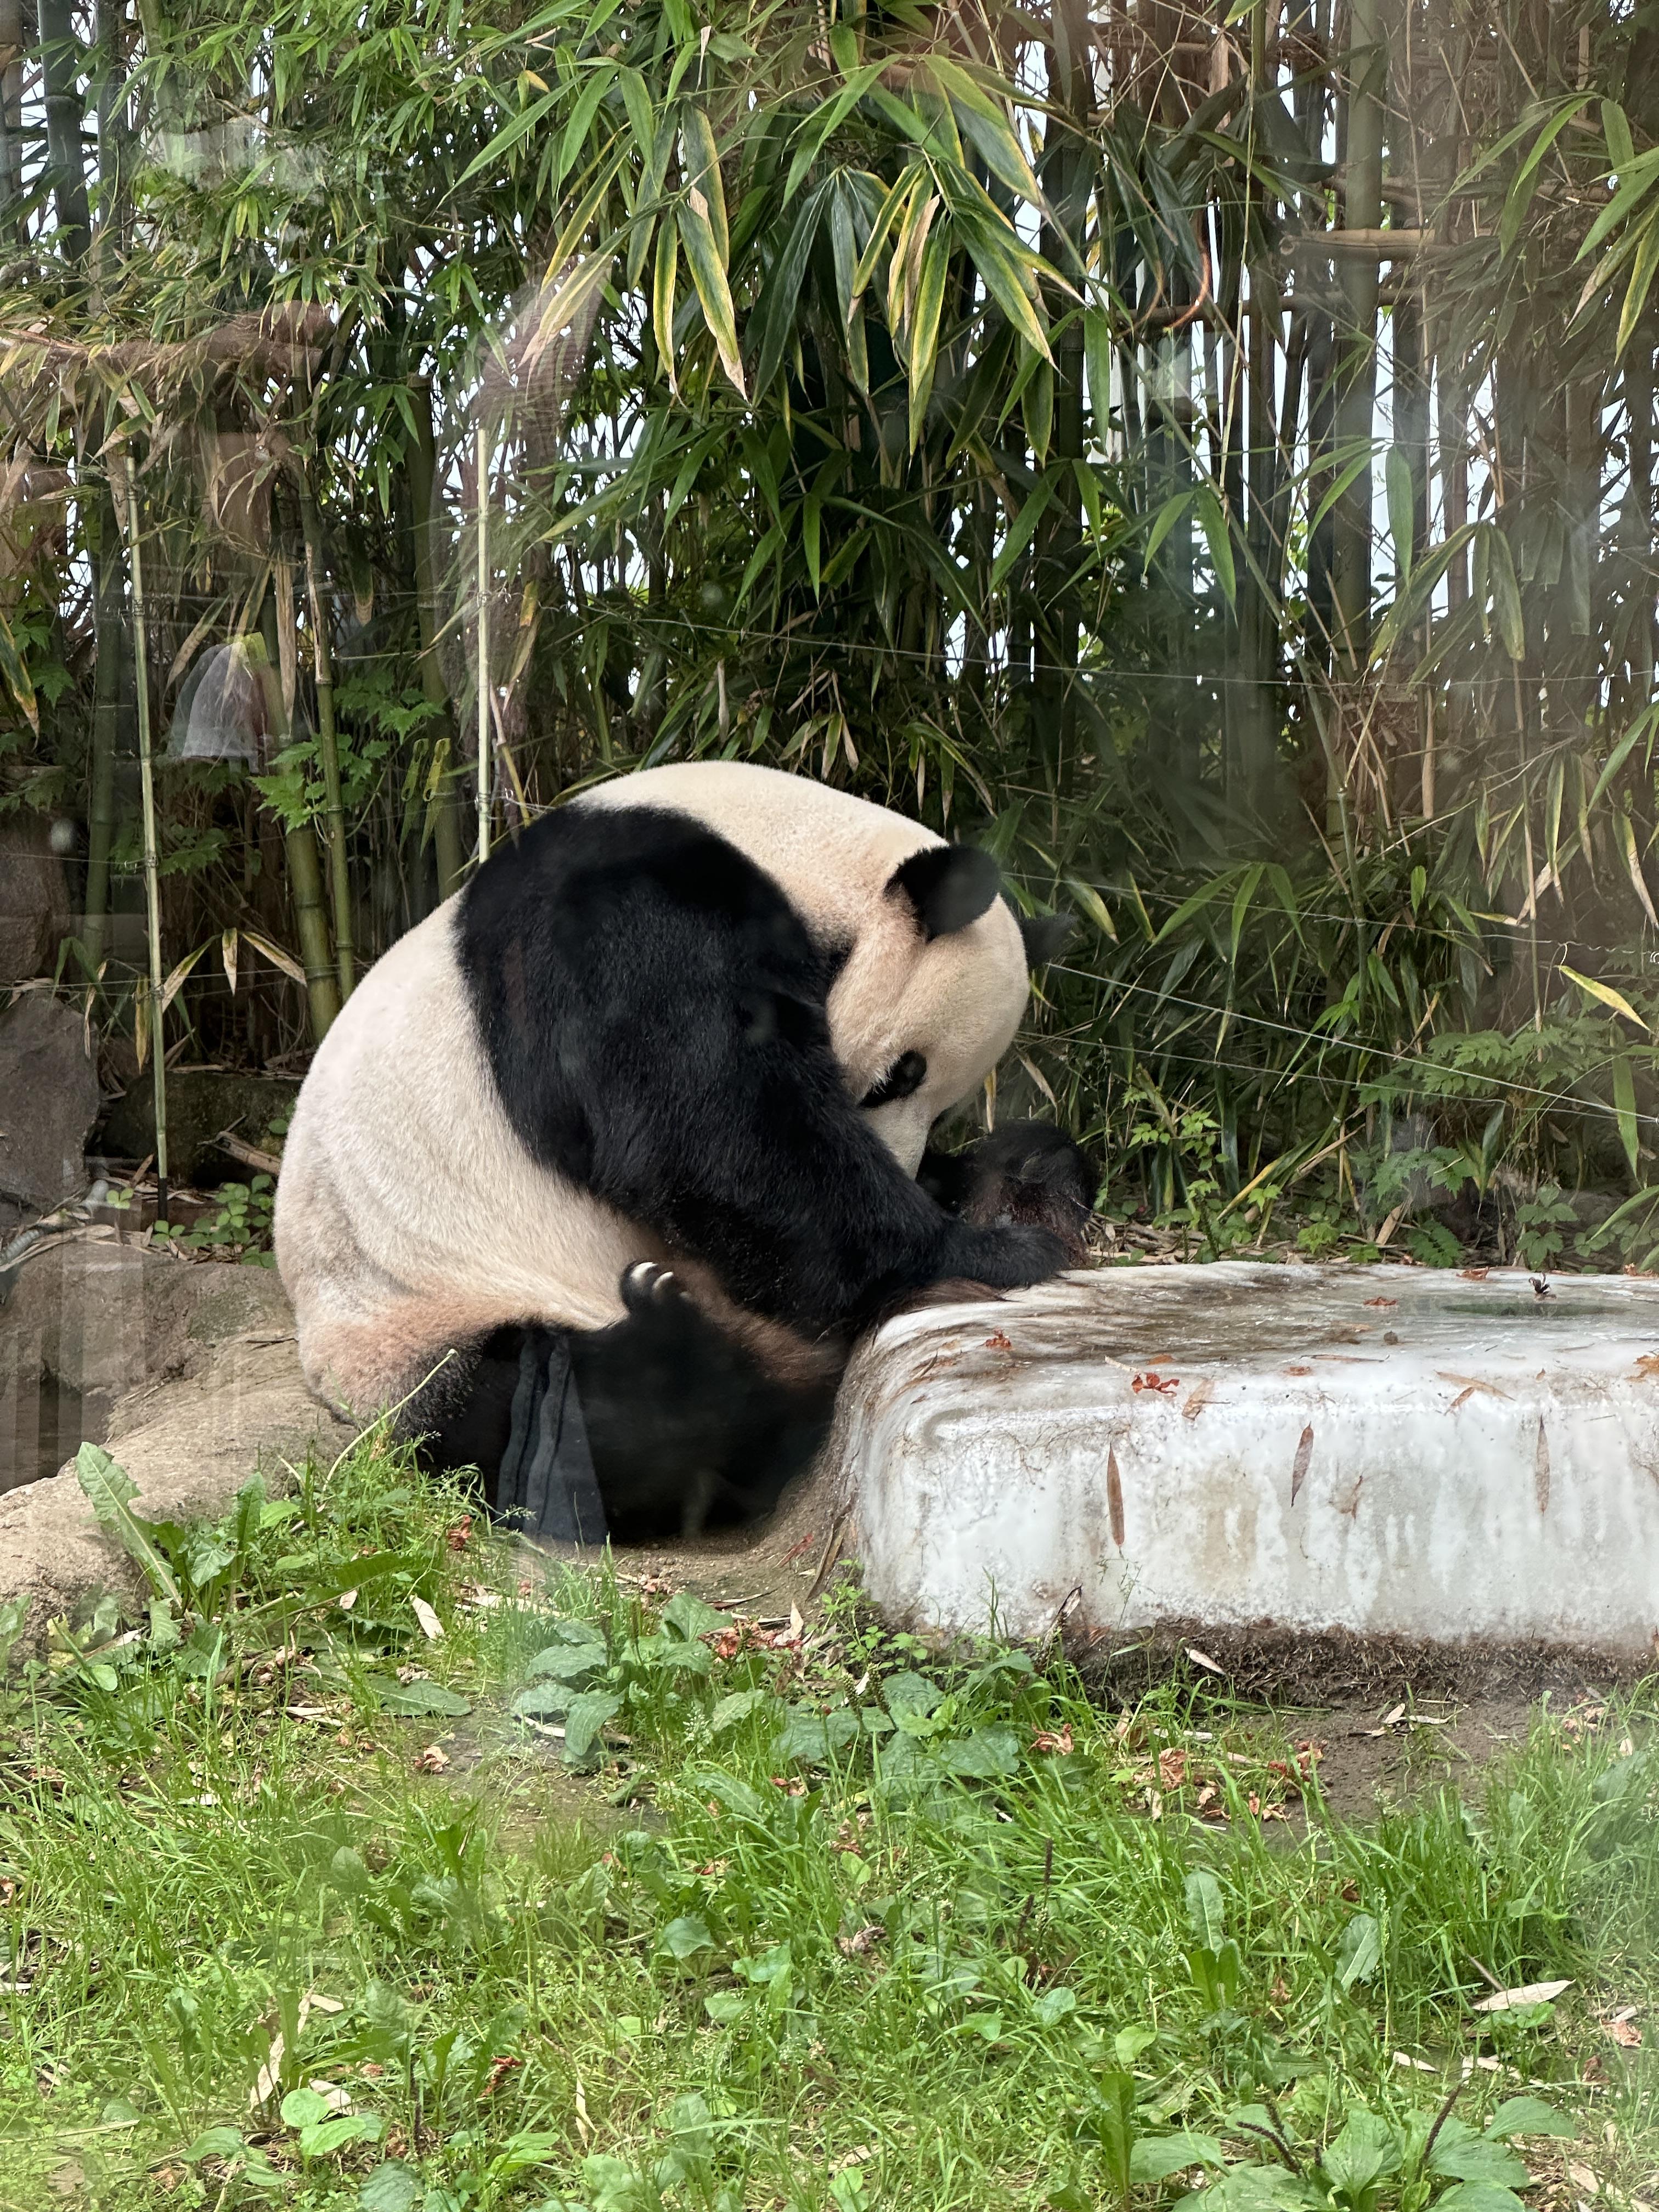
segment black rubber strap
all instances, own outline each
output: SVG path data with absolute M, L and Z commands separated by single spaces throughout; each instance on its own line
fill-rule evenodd
M 496 1487 L 496 1514 L 512 1520 L 532 1540 L 599 1547 L 607 1540 L 608 1526 L 590 1450 L 566 1334 L 562 1331 L 532 1329 L 526 1332 L 512 1410 L 512 1426 Z

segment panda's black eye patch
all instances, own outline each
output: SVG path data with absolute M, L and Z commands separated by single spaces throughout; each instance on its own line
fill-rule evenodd
M 860 1110 L 873 1109 L 911 1097 L 921 1086 L 927 1073 L 927 1061 L 921 1053 L 911 1049 L 901 1054 L 860 1101 Z

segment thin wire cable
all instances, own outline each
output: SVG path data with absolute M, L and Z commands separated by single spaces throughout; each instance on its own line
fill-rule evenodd
M 1244 1012 L 1189 999 L 1147 985 L 1102 976 L 1056 962 L 1051 964 L 1059 971 L 1108 988 L 1147 995 L 1203 1014 L 1224 1015 L 1239 1023 L 1276 1031 L 1304 1041 L 1398 1063 L 1422 1072 L 1432 1068 L 1460 1079 L 1494 1085 L 1510 1093 L 1539 1098 L 1552 1105 L 1569 1103 L 1578 1109 L 1614 1121 L 1620 1119 L 1619 1109 L 1570 1091 L 1524 1084 L 1515 1079 L 1486 1073 L 1462 1078 L 1459 1072 L 1437 1062 L 1378 1045 L 1368 1044 Z M 1102 1041 L 1079 1039 L 1075 1042 L 1093 1044 L 1097 1049 L 1125 1049 Z M 1493 1104 L 1506 1103 L 1495 1094 L 1464 1093 Z M 1659 1127 L 1659 1115 L 1638 1112 L 1635 1119 Z M 1282 1071 L 1285 1080 L 1307 1080 L 1294 1069 Z

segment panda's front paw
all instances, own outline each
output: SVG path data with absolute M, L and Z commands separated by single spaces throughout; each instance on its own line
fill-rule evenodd
M 966 1228 L 953 1258 L 952 1273 L 958 1273 L 999 1289 L 1025 1287 L 1051 1278 L 1075 1262 L 1064 1241 L 1047 1229 L 1024 1224 L 1002 1227 L 979 1229 Z
M 622 1302 L 629 1312 L 636 1315 L 659 1312 L 669 1307 L 689 1305 L 691 1302 L 672 1271 L 646 1261 L 629 1266 L 622 1275 L 619 1288 Z

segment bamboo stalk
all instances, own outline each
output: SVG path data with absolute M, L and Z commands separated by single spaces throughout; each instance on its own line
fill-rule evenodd
M 477 428 L 477 859 L 481 867 L 489 856 L 491 769 L 490 673 L 489 616 L 489 574 L 488 528 L 489 443 L 488 426 L 481 416 Z
M 320 1044 L 338 1012 L 339 1000 L 336 967 L 330 939 L 323 873 L 314 826 L 308 816 L 284 823 L 284 854 L 286 871 L 305 975 L 313 1044 Z M 271 719 L 282 744 L 287 744 L 291 734 L 281 685 L 275 674 L 278 661 L 275 596 L 267 592 L 262 611 L 261 624 L 265 647 L 264 681 Z
M 441 897 L 449 897 L 459 886 L 464 864 L 459 823 L 459 805 L 453 779 L 458 755 L 457 732 L 436 647 L 440 629 L 438 567 L 434 539 L 435 448 L 432 422 L 430 387 L 423 379 L 415 380 L 415 434 L 407 459 L 410 496 L 417 618 L 421 646 L 420 674 L 424 698 L 437 712 L 433 720 L 436 744 L 447 758 L 446 778 L 434 810 L 434 840 Z
M 119 527 L 113 495 L 107 483 L 90 490 L 97 541 L 93 549 L 95 581 L 94 605 L 94 669 L 88 768 L 88 860 L 82 908 L 82 939 L 91 975 L 95 979 L 102 965 L 106 943 L 111 856 L 116 828 L 116 765 L 124 641 L 124 608 L 119 556 Z
M 319 520 L 308 482 L 301 482 L 299 496 L 313 632 L 319 757 L 323 773 L 336 963 L 342 1004 L 349 998 L 355 987 L 355 954 L 345 823 L 334 709 L 331 649 L 319 579 L 321 554 Z
M 135 476 L 130 456 L 123 455 L 119 464 L 125 482 L 140 763 L 142 829 L 149 949 L 150 1040 L 158 1191 L 157 1218 L 166 1222 L 169 1214 L 169 1188 L 167 1093 L 158 848 L 149 694 L 143 573 Z

